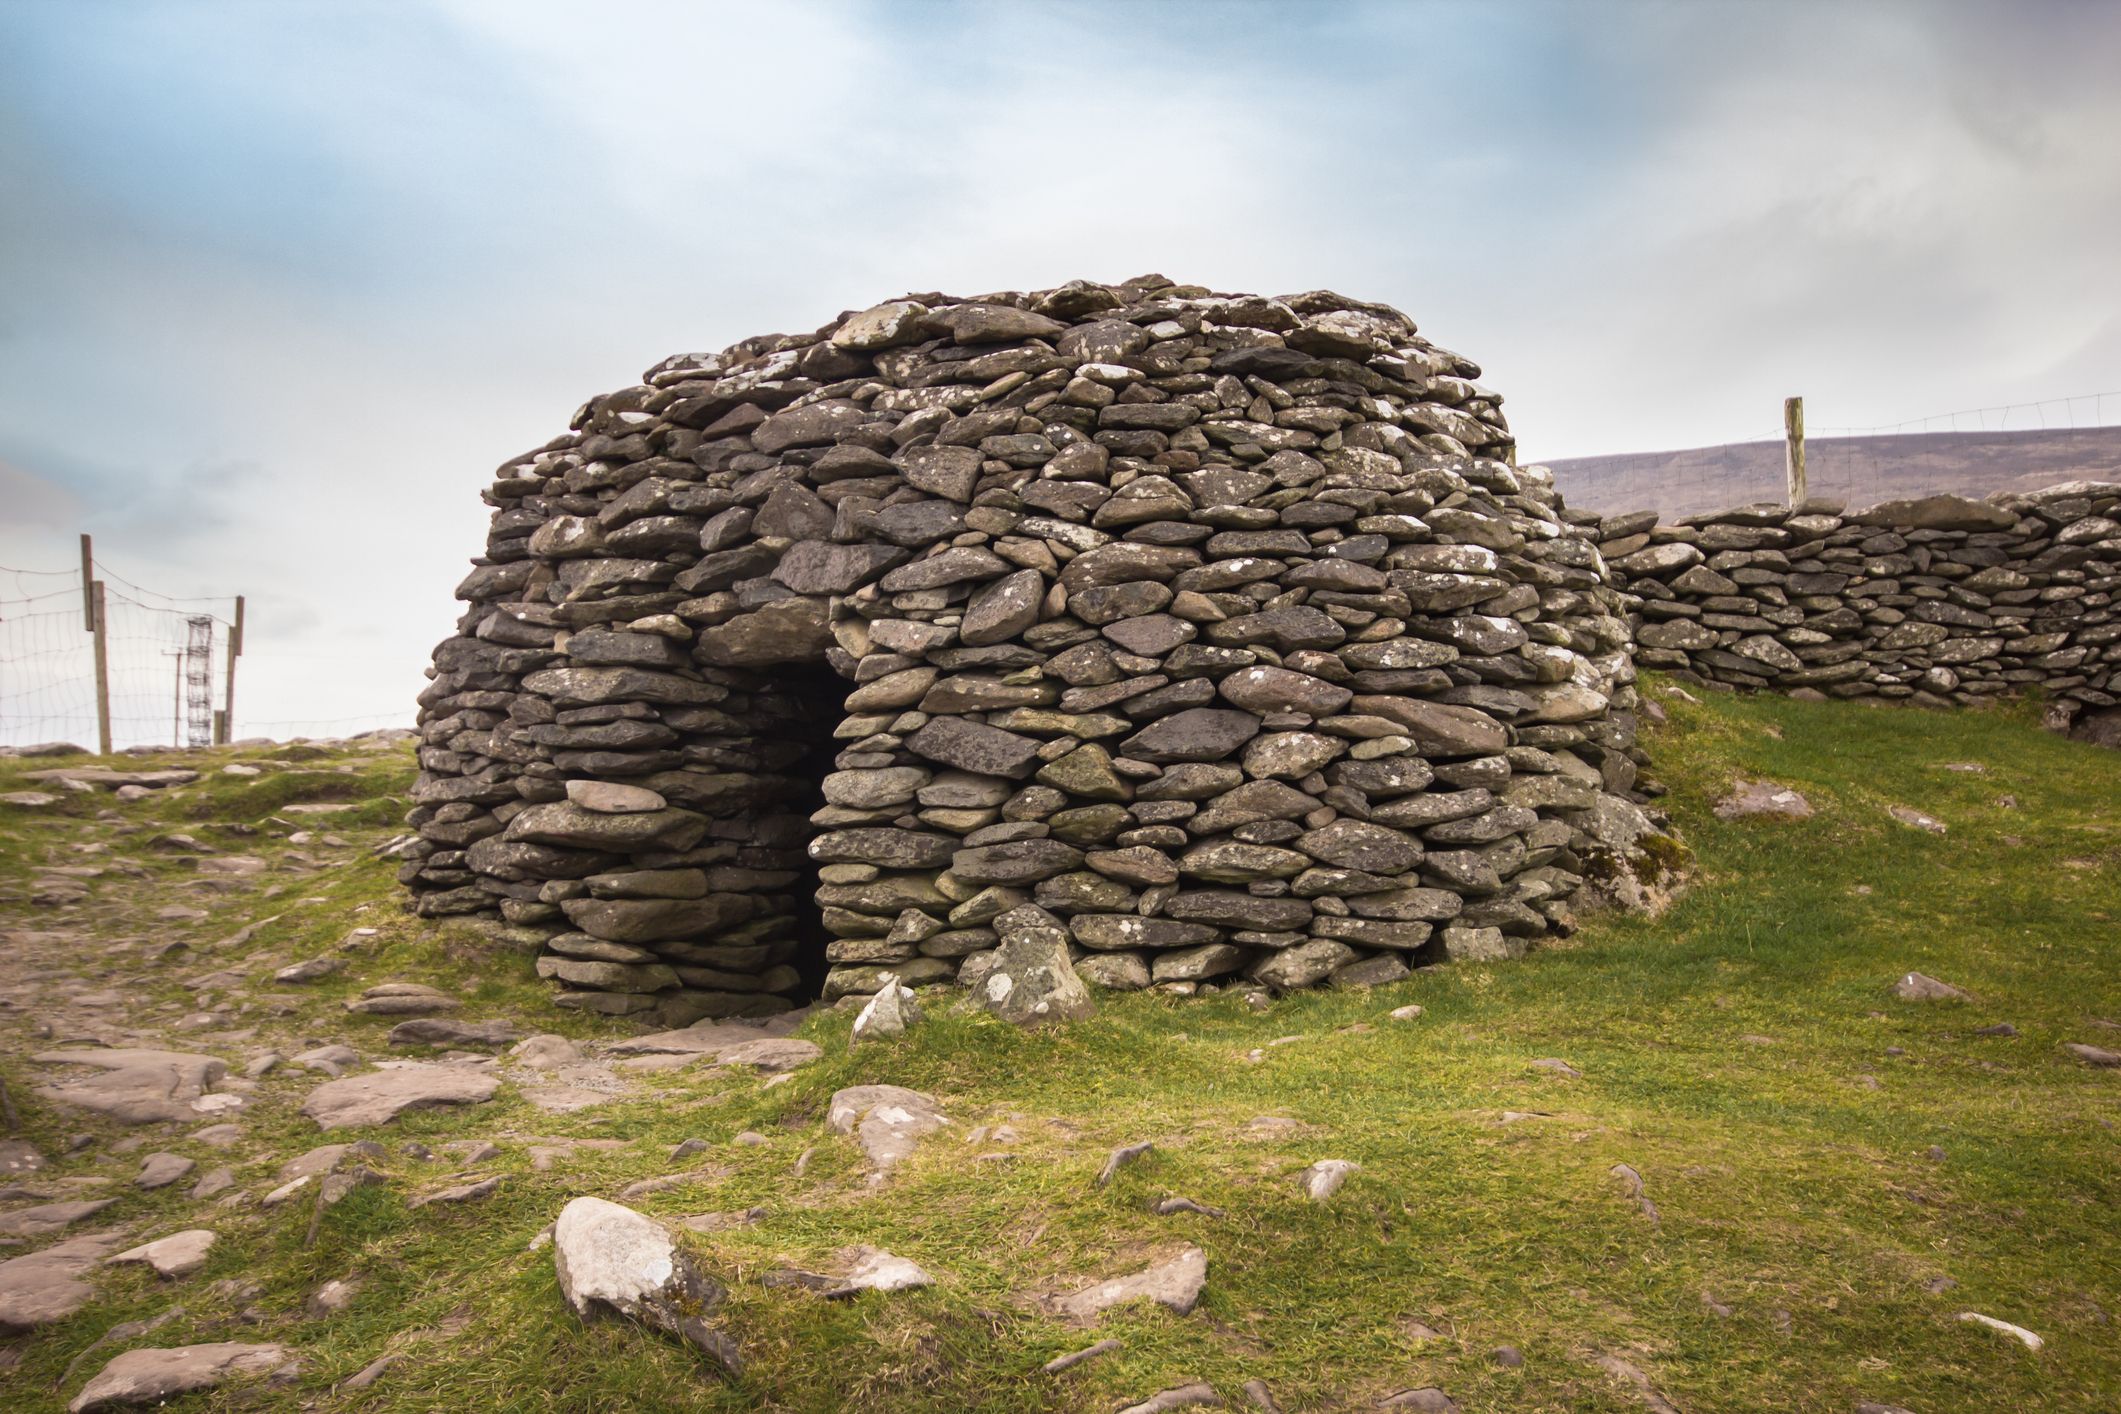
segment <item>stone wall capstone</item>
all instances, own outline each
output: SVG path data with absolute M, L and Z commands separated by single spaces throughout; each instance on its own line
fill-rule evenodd
M 1840 503 L 1815 499 L 1793 509 L 1766 503 L 1660 526 L 1651 512 L 1605 517 L 1598 526 L 1599 548 L 1630 595 L 1639 663 L 1734 687 L 1906 700 L 1935 707 L 2036 690 L 2048 696 L 2048 724 L 2109 745 L 2121 744 L 2121 618 L 2114 605 L 2121 586 L 2121 484 L 2078 481 L 1979 501 L 1950 495 L 1886 503 L 1848 514 Z
M 1600 518 L 1567 511 L 1543 471 L 1517 468 L 1499 402 L 1470 361 L 1429 344 L 1400 312 L 1321 291 L 1269 300 L 1147 278 L 966 299 L 923 293 L 847 314 L 810 334 L 752 338 L 719 354 L 676 356 L 578 411 L 568 432 L 498 469 L 488 546 L 457 594 L 468 605 L 421 695 L 420 774 L 401 876 L 423 915 L 497 913 L 536 940 L 561 1004 L 673 1025 L 877 993 L 889 975 L 914 988 L 980 982 L 1010 925 L 1064 928 L 1075 969 L 1095 987 L 1180 990 L 1378 983 L 1429 959 L 1514 957 L 1594 896 L 1627 898 L 1654 824 L 1628 797 L 1637 762 L 1627 606 L 1594 541 Z

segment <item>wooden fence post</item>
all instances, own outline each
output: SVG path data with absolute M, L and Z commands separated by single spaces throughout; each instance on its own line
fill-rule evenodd
M 1793 510 L 1808 498 L 1804 438 L 1803 400 L 1801 396 L 1785 398 L 1784 415 L 1787 448 L 1786 461 L 1786 503 Z
M 81 570 L 85 631 L 93 633 L 97 628 L 94 600 L 91 587 L 95 578 L 93 566 L 92 537 L 84 532 L 80 536 Z
M 182 727 L 185 653 L 181 650 L 165 650 L 163 655 L 173 658 L 174 676 L 172 742 L 173 748 L 181 748 L 184 743 L 184 735 Z
M 234 712 L 233 708 L 237 658 L 242 654 L 245 622 L 245 597 L 240 595 L 235 598 L 235 613 L 228 640 L 223 710 L 219 715 L 219 731 L 216 735 L 216 743 L 226 745 L 233 737 Z
M 101 755 L 108 756 L 112 750 L 108 660 L 108 640 L 105 587 L 102 581 L 94 580 L 91 589 L 91 597 L 94 634 L 94 666 L 99 747 Z

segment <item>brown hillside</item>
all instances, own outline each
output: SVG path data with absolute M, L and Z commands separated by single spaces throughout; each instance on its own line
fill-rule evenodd
M 1846 499 L 1853 506 L 1904 497 L 1945 492 L 1978 497 L 2006 490 L 2028 490 L 2072 479 L 2121 480 L 2121 426 L 2074 429 L 1945 433 L 1813 439 L 1808 442 L 1808 481 L 1812 494 Z M 1784 443 L 1769 441 L 1661 452 L 1547 460 L 1569 504 L 1602 512 L 1654 508 L 1668 519 L 1784 496 Z

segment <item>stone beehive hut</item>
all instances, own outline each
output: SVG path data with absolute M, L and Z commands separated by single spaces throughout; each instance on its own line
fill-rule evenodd
M 817 331 L 671 359 L 578 411 L 568 432 L 499 469 L 487 551 L 458 592 L 469 608 L 435 654 L 405 877 L 424 915 L 493 912 L 543 934 L 541 964 L 566 1004 L 675 1024 L 877 991 L 888 973 L 915 987 L 977 980 L 994 962 L 998 919 L 1058 920 L 1084 978 L 1101 987 L 1362 984 L 1447 956 L 1508 957 L 1567 921 L 1587 868 L 1623 860 L 1649 822 L 1620 797 L 1634 777 L 1628 624 L 1594 543 L 1597 517 L 1568 518 L 1542 472 L 1517 470 L 1499 402 L 1470 361 L 1430 345 L 1398 311 L 1321 292 L 1278 299 L 1221 295 L 1154 278 L 964 299 L 924 293 L 844 316 Z

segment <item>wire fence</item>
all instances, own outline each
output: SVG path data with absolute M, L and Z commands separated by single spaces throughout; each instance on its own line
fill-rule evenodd
M 215 712 L 226 708 L 226 664 L 232 629 L 233 599 L 178 599 L 136 584 L 98 562 L 93 569 L 103 586 L 107 691 L 113 747 L 209 744 Z M 98 736 L 95 648 L 90 595 L 84 593 L 81 570 L 35 571 L 0 567 L 0 744 L 15 746 L 65 740 L 93 747 Z
M 1857 505 L 1939 493 L 1984 496 L 2003 491 L 2028 490 L 2072 479 L 2121 481 L 2121 391 L 1963 410 L 1873 427 L 1808 426 L 1805 444 L 1808 493 Z M 1668 520 L 1760 501 L 1782 501 L 1786 491 L 1786 440 L 1780 426 L 1755 438 L 1669 451 L 1544 460 L 1570 504 L 1605 513 L 1654 508 Z
M 180 598 L 148 589 L 93 559 L 92 577 L 102 585 L 107 690 L 112 748 L 205 746 L 213 740 L 217 714 L 229 711 L 229 652 L 240 645 L 235 596 Z M 90 607 L 80 568 L 46 571 L 0 567 L 0 746 L 18 747 L 66 741 L 93 751 L 99 740 L 95 642 Z M 264 720 L 232 716 L 224 728 L 229 737 L 348 736 L 379 728 L 409 726 L 413 715 L 410 705 L 398 711 L 325 719 Z

